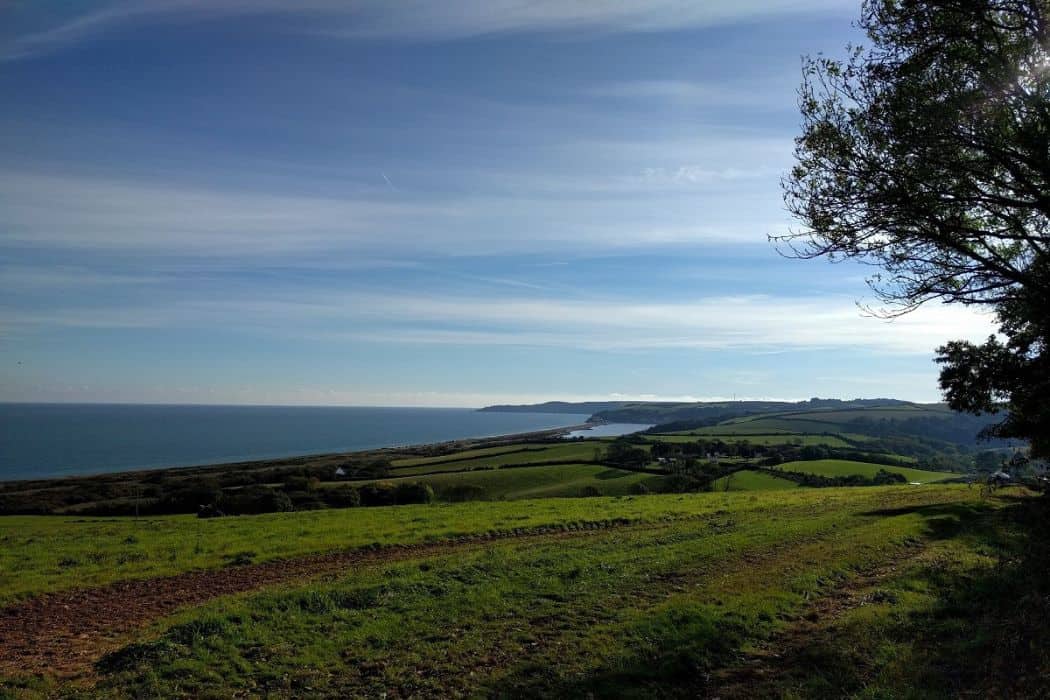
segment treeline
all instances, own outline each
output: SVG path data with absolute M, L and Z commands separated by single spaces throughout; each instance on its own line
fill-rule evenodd
M 855 418 L 844 424 L 844 430 L 879 437 L 919 436 L 927 440 L 932 440 L 973 447 L 979 443 L 982 431 L 996 422 L 995 416 L 984 415 L 978 416 L 959 413 L 953 413 L 949 415 L 919 416 L 890 420 L 862 416 Z M 1009 446 L 1012 442 L 1005 440 L 992 440 L 989 444 L 1000 447 Z
M 344 484 L 325 488 L 317 478 L 294 476 L 280 486 L 254 485 L 222 489 L 216 479 L 187 479 L 159 497 L 137 497 L 105 498 L 71 506 L 61 505 L 56 507 L 29 497 L 15 499 L 10 496 L 0 496 L 0 514 L 34 514 L 73 513 L 89 516 L 134 516 L 184 514 L 196 513 L 202 517 L 209 517 L 338 508 L 431 503 L 434 499 L 434 492 L 428 485 L 416 482 L 394 484 L 382 482 L 358 485 Z
M 871 477 L 859 475 L 849 475 L 832 477 L 777 469 L 775 475 L 793 481 L 801 486 L 814 487 L 865 486 L 889 485 L 907 483 L 907 478 L 901 474 L 880 469 Z
M 310 481 L 298 488 L 286 488 L 253 487 L 244 491 L 222 492 L 213 504 L 198 507 L 197 513 L 199 517 L 218 517 L 226 515 L 236 515 L 341 508 L 419 504 L 432 503 L 436 498 L 431 486 L 418 482 L 393 484 L 381 482 L 354 486 L 349 484 L 332 487 L 321 487 L 319 483 Z
M 406 488 L 394 494 L 368 484 L 352 487 L 321 488 L 319 483 L 339 480 L 384 479 L 390 474 L 390 462 L 384 458 L 306 466 L 300 465 L 250 470 L 232 469 L 201 475 L 187 474 L 182 470 L 110 475 L 48 482 L 8 483 L 0 491 L 0 514 L 162 515 L 195 513 L 204 508 L 215 508 L 228 515 L 362 505 L 384 505 L 421 501 Z
M 852 448 L 838 448 L 821 445 L 796 446 L 790 445 L 765 445 L 736 441 L 698 438 L 695 442 L 678 443 L 652 442 L 651 453 L 653 459 L 680 460 L 715 458 L 742 458 L 752 460 L 759 466 L 775 466 L 788 462 L 827 459 L 839 459 L 902 467 L 917 467 L 916 463 L 893 455 Z
M 761 401 L 739 401 L 674 404 L 636 404 L 594 413 L 592 419 L 621 423 L 646 423 L 668 425 L 685 425 L 682 430 L 704 426 L 705 422 L 716 418 L 719 422 L 730 418 L 781 412 L 795 412 L 819 409 L 846 409 L 887 407 L 908 405 L 908 402 L 891 399 L 862 399 L 846 400 L 813 398 L 807 401 L 793 402 Z

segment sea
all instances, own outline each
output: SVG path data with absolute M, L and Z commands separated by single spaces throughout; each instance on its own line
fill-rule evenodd
M 0 481 L 105 473 L 139 469 L 200 465 L 401 446 L 537 431 L 584 424 L 588 414 L 478 412 L 473 409 L 411 408 L 63 404 L 0 404 Z

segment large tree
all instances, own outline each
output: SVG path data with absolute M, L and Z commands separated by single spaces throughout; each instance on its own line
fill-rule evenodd
M 957 340 L 939 348 L 940 384 L 950 405 L 957 410 L 985 412 L 1004 407 L 1008 417 L 990 431 L 994 436 L 1028 438 L 1035 456 L 1050 456 L 1050 206 L 1050 0 L 868 0 L 859 23 L 868 36 L 866 48 L 851 47 L 845 61 L 821 57 L 806 60 L 800 97 L 803 131 L 796 141 L 796 165 L 784 181 L 785 203 L 805 228 L 776 239 L 795 256 L 857 259 L 877 267 L 868 282 L 889 314 L 905 313 L 930 300 L 991 307 L 997 315 L 1001 333 L 980 345 Z

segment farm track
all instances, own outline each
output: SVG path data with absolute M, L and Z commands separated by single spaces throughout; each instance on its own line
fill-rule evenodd
M 349 569 L 480 549 L 490 542 L 539 539 L 559 539 L 593 535 L 616 527 L 648 528 L 655 524 L 616 520 L 576 523 L 572 525 L 517 529 L 463 537 L 431 543 L 382 546 L 273 560 L 260 563 L 189 572 L 165 577 L 121 581 L 97 588 L 42 594 L 0 610 L 0 675 L 25 675 L 44 674 L 67 679 L 90 676 L 94 663 L 102 656 L 126 643 L 128 634 L 183 609 L 199 605 L 219 597 L 258 590 L 265 587 L 344 574 Z
M 780 697 L 786 679 L 807 668 L 806 653 L 813 647 L 834 639 L 837 622 L 851 611 L 868 603 L 871 599 L 873 589 L 897 576 L 927 551 L 928 543 L 924 541 L 915 546 L 909 547 L 848 581 L 845 585 L 813 600 L 802 612 L 798 619 L 742 658 L 738 665 L 720 670 L 712 680 L 711 686 L 718 689 L 714 695 L 722 700 L 747 700 L 760 697 Z

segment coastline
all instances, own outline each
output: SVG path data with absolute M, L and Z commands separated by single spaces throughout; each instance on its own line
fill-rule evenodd
M 604 424 L 604 421 L 589 421 L 585 423 L 544 430 L 492 435 L 435 442 L 391 446 L 379 448 L 341 452 L 310 453 L 281 457 L 213 463 L 125 469 L 84 474 L 74 474 L 49 477 L 0 480 L 0 492 L 12 485 L 19 489 L 32 488 L 37 485 L 69 485 L 92 481 L 159 478 L 168 472 L 177 472 L 180 477 L 207 476 L 233 470 L 249 472 L 284 467 L 334 466 L 339 463 L 354 459 L 365 460 L 439 456 L 467 449 L 477 449 L 527 441 L 545 441 L 562 439 L 572 432 Z

